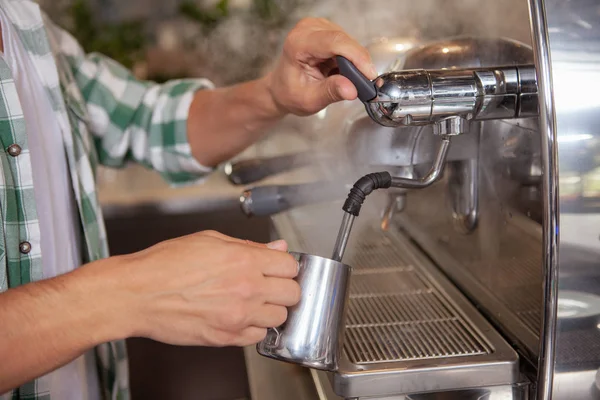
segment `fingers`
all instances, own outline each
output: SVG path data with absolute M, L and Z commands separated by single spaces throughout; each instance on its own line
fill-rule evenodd
M 288 45 L 292 54 L 307 54 L 316 59 L 325 60 L 340 54 L 349 60 L 369 79 L 376 79 L 377 73 L 367 49 L 362 46 L 355 40 L 339 28 L 333 25 L 320 29 L 300 28 L 306 30 L 305 34 L 299 34 L 292 36 Z
M 334 58 L 330 58 L 324 61 L 318 66 L 321 73 L 324 77 L 328 77 L 339 73 L 339 69 L 336 61 Z
M 266 249 L 240 248 L 240 252 L 245 250 L 251 266 L 258 269 L 266 277 L 292 279 L 297 276 L 299 269 L 299 263 L 293 256 L 288 253 L 279 251 L 273 251 Z
M 288 245 L 286 241 L 282 240 L 277 240 L 266 244 L 266 247 L 273 250 L 279 250 L 277 251 L 287 252 L 288 250 Z
M 212 237 L 233 243 L 247 244 L 255 247 L 273 249 L 271 250 L 287 251 L 288 247 L 287 243 L 283 240 L 278 240 L 265 244 L 255 242 L 248 240 L 240 239 L 228 236 L 216 231 L 203 231 L 199 234 Z
M 249 322 L 251 326 L 262 328 L 268 328 L 277 327 L 281 325 L 286 321 L 287 317 L 287 311 L 286 307 L 273 305 L 269 304 L 264 304 L 253 316 Z
M 208 231 L 203 231 L 198 234 L 208 236 L 229 242 L 234 243 L 246 244 L 251 245 L 257 247 L 265 248 L 267 245 L 248 240 L 236 238 L 223 234 L 217 231 L 207 230 Z
M 277 241 L 266 244 L 261 244 L 245 240 L 230 237 L 214 231 L 204 231 L 199 234 L 220 239 L 239 246 L 238 248 L 232 248 L 231 251 L 246 255 L 251 263 L 261 270 L 264 276 L 283 278 L 294 278 L 298 272 L 298 262 L 291 255 L 287 253 L 287 243 L 284 241 Z
M 295 281 L 291 279 L 274 278 L 270 277 L 265 279 L 264 289 L 264 301 L 269 304 L 290 307 L 295 305 L 300 301 L 301 291 L 299 284 Z
M 282 250 L 287 249 L 287 243 L 280 241 L 268 244 L 278 249 L 275 251 L 266 245 L 254 243 L 249 246 L 247 242 L 239 239 L 229 238 L 228 241 L 233 245 L 231 251 L 237 254 L 249 263 L 252 267 L 260 270 L 264 276 L 282 278 L 295 278 L 298 272 L 298 263 L 293 256 Z
M 236 345 L 241 346 L 245 346 L 254 345 L 258 343 L 264 339 L 267 333 L 267 329 L 259 327 L 248 327 L 241 332 L 236 342 Z
M 256 259 L 260 260 L 261 265 L 259 267 L 264 276 L 276 278 L 286 278 L 290 279 L 296 277 L 298 272 L 298 263 L 294 257 L 287 253 L 276 251 L 264 251 L 259 254 L 255 252 Z
M 227 237 L 225 240 L 239 247 L 230 249 L 233 252 L 237 252 L 241 255 L 243 254 L 245 258 L 252 266 L 258 268 L 266 277 L 289 278 L 294 278 L 298 272 L 298 263 L 293 256 L 286 252 L 288 244 L 283 241 L 278 241 L 267 244 L 262 244 L 254 243 L 243 240 Z

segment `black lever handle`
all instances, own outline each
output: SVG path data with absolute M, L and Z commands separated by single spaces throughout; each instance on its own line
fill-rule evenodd
M 295 207 L 340 199 L 345 198 L 347 191 L 346 186 L 340 182 L 322 182 L 316 182 L 287 185 L 269 185 L 250 188 L 243 192 L 240 198 L 240 205 L 243 213 L 248 216 L 270 216 Z
M 371 101 L 377 96 L 377 91 L 373 82 L 364 76 L 356 67 L 356 66 L 343 56 L 336 56 L 338 67 L 341 75 L 349 79 L 354 84 L 357 89 L 359 99 L 364 103 Z
M 242 160 L 237 162 L 227 164 L 225 171 L 230 182 L 236 185 L 243 185 L 253 183 L 261 180 L 267 177 L 297 168 L 303 167 L 314 161 L 317 157 L 313 154 L 309 152 L 290 154 L 266 158 L 258 158 Z

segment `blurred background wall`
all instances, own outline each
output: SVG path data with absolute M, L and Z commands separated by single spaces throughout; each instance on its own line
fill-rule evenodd
M 425 0 L 416 1 L 410 0 L 40 0 L 42 6 L 55 22 L 66 28 L 78 38 L 87 51 L 98 51 L 108 55 L 134 70 L 139 77 L 158 81 L 185 76 L 206 76 L 221 85 L 258 77 L 273 61 L 287 33 L 301 17 L 311 16 L 327 18 L 338 24 L 363 44 L 380 36 L 413 35 L 426 39 L 469 33 L 506 36 L 529 43 L 529 27 L 511 23 L 528 10 L 526 0 L 451 0 L 447 1 Z M 498 13 L 506 16 L 499 22 Z

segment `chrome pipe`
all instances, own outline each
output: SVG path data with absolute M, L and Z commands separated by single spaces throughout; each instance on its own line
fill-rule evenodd
M 344 214 L 337 237 L 333 252 L 332 259 L 335 261 L 341 262 L 347 245 L 355 217 L 355 216 L 349 213 L 344 212 Z
M 418 179 L 414 179 L 399 177 L 392 177 L 391 187 L 411 189 L 416 188 L 424 188 L 429 186 L 435 182 L 441 175 L 444 169 L 445 163 L 450 145 L 450 137 L 443 137 L 440 145 L 433 165 L 428 174 L 422 178 Z

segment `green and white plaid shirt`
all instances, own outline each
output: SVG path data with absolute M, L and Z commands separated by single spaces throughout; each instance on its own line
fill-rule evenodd
M 49 97 L 61 130 L 84 238 L 84 263 L 109 256 L 102 215 L 96 192 L 95 173 L 98 164 L 119 168 L 129 161 L 136 161 L 157 171 L 169 182 L 175 184 L 192 183 L 212 171 L 194 161 L 187 139 L 186 124 L 189 107 L 195 91 L 213 87 L 210 82 L 202 79 L 172 81 L 162 85 L 136 80 L 130 72 L 113 61 L 97 54 L 86 55 L 74 38 L 48 20 L 35 2 L 30 0 L 0 0 L 0 5 L 17 31 L 29 56 L 32 60 Z M 19 244 L 39 235 L 39 231 L 28 146 L 27 130 L 11 70 L 0 56 L 0 148 L 0 226 L 2 238 L 0 244 L 0 291 L 43 279 L 41 249 L 34 249 L 26 255 L 19 252 Z M 129 399 L 127 357 L 125 343 L 120 341 L 99 345 L 96 350 L 104 399 Z M 13 391 L 12 399 L 52 399 L 52 394 L 37 381 L 32 381 Z M 12 157 L 6 150 L 12 144 L 18 144 L 23 149 L 19 157 Z

